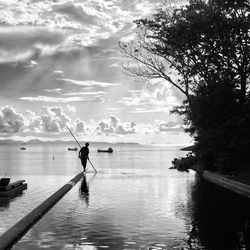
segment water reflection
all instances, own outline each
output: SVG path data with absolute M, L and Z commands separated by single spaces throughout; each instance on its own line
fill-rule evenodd
M 85 202 L 87 207 L 89 206 L 89 186 L 90 184 L 93 180 L 96 175 L 96 173 L 93 174 L 89 180 L 88 182 L 87 179 L 86 172 L 84 175 L 83 173 L 83 177 L 79 190 L 79 197 Z
M 191 199 L 188 204 L 189 208 L 191 221 L 188 224 L 188 238 L 187 242 L 190 249 L 202 249 L 214 249 L 228 250 L 239 249 L 250 249 L 250 205 L 249 200 L 223 189 L 219 188 L 212 184 L 198 178 L 197 178 L 196 183 L 193 187 L 191 195 Z
M 18 193 L 12 194 L 8 196 L 4 197 L 0 197 L 0 209 L 1 211 L 1 207 L 5 208 L 9 207 L 9 205 L 12 200 L 15 201 L 13 200 L 18 199 L 24 195 L 23 189 L 22 191 L 21 189 Z

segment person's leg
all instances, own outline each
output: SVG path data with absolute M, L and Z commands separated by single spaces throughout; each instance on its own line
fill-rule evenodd
M 81 159 L 81 160 L 83 168 L 84 173 L 86 170 L 87 159 L 85 158 Z
M 85 164 L 84 166 L 85 163 L 83 158 L 81 158 L 81 162 L 83 167 L 83 172 L 85 172 Z
M 86 171 L 87 159 L 85 159 L 84 162 L 84 173 Z

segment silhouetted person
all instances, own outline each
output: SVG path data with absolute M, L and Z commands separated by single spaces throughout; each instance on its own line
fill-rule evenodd
M 87 161 L 89 158 L 89 147 L 88 149 L 89 144 L 88 142 L 84 144 L 86 145 L 80 149 L 79 153 L 79 157 L 81 160 L 81 162 L 83 167 L 84 173 L 86 170 Z
M 84 176 L 83 174 L 83 178 L 80 188 L 80 196 L 85 202 L 88 207 L 89 204 L 89 189 L 88 184 L 86 178 L 85 174 Z

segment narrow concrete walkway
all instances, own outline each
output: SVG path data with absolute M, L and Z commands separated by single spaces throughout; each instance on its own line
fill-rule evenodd
M 245 196 L 245 197 L 250 198 L 250 185 L 243 183 L 238 180 L 235 180 L 228 176 L 223 175 L 218 173 L 207 171 L 203 171 L 203 178 L 213 183 L 232 191 L 238 194 Z
M 0 236 L 0 250 L 6 250 L 10 249 L 29 231 L 31 227 L 41 219 L 59 200 L 82 178 L 83 174 L 82 171 L 52 195 L 38 206 L 25 216 L 18 222 L 10 228 L 10 229 Z

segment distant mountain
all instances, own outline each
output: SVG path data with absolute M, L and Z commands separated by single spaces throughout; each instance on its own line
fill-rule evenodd
M 25 144 L 27 145 L 32 144 L 32 145 L 37 144 L 67 144 L 72 145 L 72 144 L 77 146 L 75 141 L 74 140 L 64 141 L 60 140 L 48 141 L 42 141 L 38 139 L 33 139 L 26 142 L 21 141 L 17 141 L 10 139 L 6 139 L 4 140 L 0 140 L 0 145 L 11 144 L 16 144 L 20 145 Z M 139 143 L 127 143 L 121 142 L 117 143 L 101 142 L 88 142 L 92 145 L 101 145 L 105 146 L 112 145 L 127 145 L 125 144 L 139 145 Z M 84 146 L 85 142 L 86 141 L 79 141 L 80 145 Z
M 139 143 L 129 142 L 119 142 L 117 143 L 106 143 L 109 144 L 124 145 L 129 145 L 127 144 L 132 145 L 141 145 Z
M 10 139 L 6 139 L 4 140 L 0 140 L 0 144 L 3 144 L 1 145 L 6 144 L 23 144 L 23 141 L 15 141 Z

